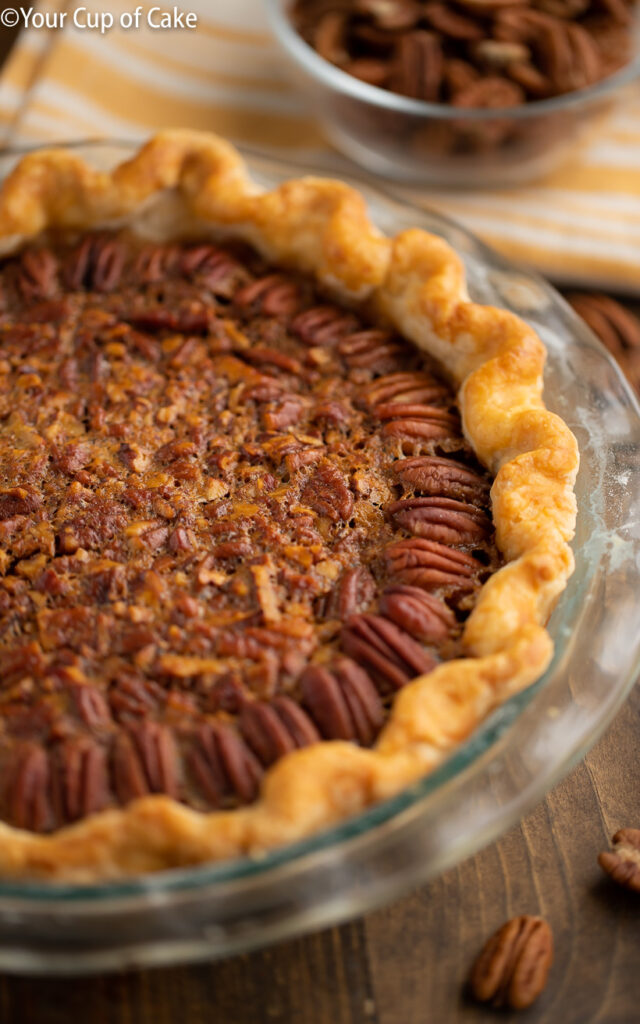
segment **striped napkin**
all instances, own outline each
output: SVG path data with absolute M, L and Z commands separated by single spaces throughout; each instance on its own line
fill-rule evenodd
M 141 28 L 121 29 L 119 18 L 139 6 L 134 0 L 44 0 L 35 8 L 51 17 L 68 13 L 63 28 L 24 28 L 0 79 L 0 129 L 5 146 L 106 136 L 136 140 L 162 127 L 179 126 L 213 130 L 229 138 L 334 174 L 354 169 L 332 149 L 305 109 L 303 98 L 287 82 L 284 60 L 269 33 L 261 0 L 182 0 L 179 9 L 197 15 L 197 28 L 153 29 L 146 22 L 151 4 L 142 4 Z M 527 187 L 477 192 L 393 187 L 415 203 L 432 207 L 455 218 L 508 255 L 531 265 L 557 280 L 640 294 L 640 92 L 636 87 L 595 136 L 580 148 L 571 164 Z M 114 27 L 107 31 L 74 27 L 72 13 L 82 5 L 84 21 L 106 10 L 113 15 Z

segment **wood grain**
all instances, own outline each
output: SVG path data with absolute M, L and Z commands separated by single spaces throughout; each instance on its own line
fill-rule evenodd
M 617 827 L 640 824 L 640 690 L 638 686 L 606 735 L 581 765 L 526 818 L 495 844 L 394 905 L 349 924 L 269 949 L 214 964 L 71 980 L 0 978 L 0 1021 L 4 1024 L 69 1024 L 268 1024 L 473 1024 L 520 1019 L 472 1005 L 465 997 L 464 984 L 468 968 L 485 938 L 507 918 L 519 913 L 541 913 L 551 923 L 557 948 L 547 991 L 524 1018 L 530 1024 L 632 1024 L 640 1019 L 640 899 L 617 888 L 602 876 L 595 859 Z

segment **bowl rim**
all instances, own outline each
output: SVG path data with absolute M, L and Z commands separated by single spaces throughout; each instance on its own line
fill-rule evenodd
M 508 107 L 484 108 L 462 108 L 447 104 L 415 99 L 366 83 L 343 71 L 318 54 L 299 34 L 293 26 L 285 9 L 292 0 L 264 0 L 268 22 L 275 37 L 289 57 L 309 75 L 335 91 L 377 107 L 406 115 L 443 120 L 453 117 L 470 121 L 484 121 L 507 117 L 516 121 L 561 112 L 573 107 L 595 103 L 640 77 L 640 14 L 636 19 L 634 29 L 637 52 L 623 68 L 587 87 L 553 97 Z

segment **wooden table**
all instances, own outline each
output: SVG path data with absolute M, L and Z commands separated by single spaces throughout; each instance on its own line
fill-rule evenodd
M 640 690 L 638 686 L 602 740 L 579 767 L 528 816 L 499 841 L 400 902 L 344 926 L 221 963 L 90 978 L 58 980 L 0 977 L 0 1024 L 294 1024 L 481 1024 L 485 1021 L 521 1019 L 531 1024 L 630 1024 L 640 1021 L 640 901 L 606 881 L 595 860 L 613 832 L 625 825 L 640 827 Z M 557 947 L 548 988 L 536 1006 L 524 1015 L 500 1014 L 474 1006 L 464 995 L 464 981 L 470 964 L 485 938 L 506 919 L 519 913 L 540 913 L 551 923 Z M 12 33 L 0 32 L 0 64 L 12 41 Z

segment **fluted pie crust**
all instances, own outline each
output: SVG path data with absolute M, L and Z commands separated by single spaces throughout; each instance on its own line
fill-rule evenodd
M 69 150 L 45 150 L 28 155 L 19 163 L 0 192 L 0 251 L 10 253 L 47 228 L 83 229 L 126 224 L 152 226 L 157 237 L 223 231 L 247 240 L 270 262 L 307 272 L 343 302 L 367 300 L 385 322 L 437 360 L 456 388 L 465 437 L 495 478 L 491 494 L 497 544 L 507 563 L 486 582 L 462 635 L 465 658 L 444 663 L 398 692 L 388 721 L 373 750 L 329 740 L 285 755 L 266 774 L 258 802 L 239 809 L 201 813 L 162 795 L 144 796 L 122 809 L 106 810 L 45 836 L 0 824 L 0 874 L 6 877 L 34 877 L 82 881 L 113 878 L 244 855 L 252 856 L 310 835 L 392 795 L 439 764 L 499 704 L 540 677 L 550 662 L 553 645 L 544 625 L 574 566 L 570 548 L 577 513 L 573 488 L 578 465 L 577 442 L 564 422 L 545 408 L 542 397 L 545 348 L 526 323 L 504 310 L 476 305 L 467 299 L 462 263 L 446 242 L 419 229 L 384 238 L 368 219 L 363 198 L 344 183 L 312 177 L 290 181 L 267 193 L 251 181 L 239 153 L 217 136 L 184 131 L 161 132 L 129 160 L 109 173 L 98 172 Z

